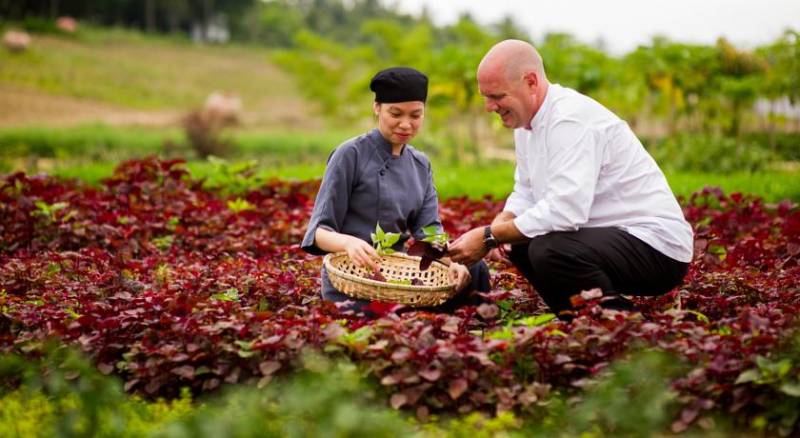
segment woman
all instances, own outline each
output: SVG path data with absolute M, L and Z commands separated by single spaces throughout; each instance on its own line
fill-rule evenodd
M 396 67 L 380 71 L 371 79 L 370 88 L 375 94 L 373 109 L 378 121 L 378 128 L 343 143 L 331 154 L 301 248 L 312 254 L 321 255 L 330 252 L 345 252 L 356 265 L 378 270 L 377 260 L 379 256 L 371 244 L 370 234 L 378 223 L 385 232 L 401 233 L 401 238 L 393 248 L 400 251 L 412 233 L 417 240 L 424 237 L 423 228 L 434 224 L 441 230 L 441 223 L 438 214 L 438 197 L 433 183 L 430 163 L 426 156 L 407 143 L 417 134 L 423 122 L 428 81 L 424 74 L 412 68 Z M 448 269 L 460 292 L 458 301 L 463 301 L 470 290 L 488 291 L 488 269 L 482 261 L 468 270 L 465 266 L 453 262 Z M 322 297 L 327 300 L 337 302 L 353 299 L 333 288 L 323 266 L 322 274 Z

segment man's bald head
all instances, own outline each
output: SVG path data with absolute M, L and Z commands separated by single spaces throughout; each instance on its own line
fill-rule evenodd
M 505 40 L 493 46 L 486 54 L 479 65 L 477 74 L 479 78 L 483 75 L 496 75 L 501 74 L 511 81 L 521 80 L 524 74 L 530 71 L 536 72 L 541 79 L 546 79 L 542 58 L 532 45 L 524 41 L 510 39 L 512 40 Z
M 541 106 L 547 93 L 548 85 L 541 58 L 533 46 L 526 42 L 518 40 L 505 40 L 492 47 L 486 54 L 478 67 L 477 78 L 479 91 L 484 98 L 486 111 L 498 113 L 505 128 L 530 128 L 532 119 Z

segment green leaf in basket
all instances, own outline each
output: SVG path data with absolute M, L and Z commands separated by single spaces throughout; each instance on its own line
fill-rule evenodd
M 394 253 L 392 246 L 396 244 L 399 240 L 401 235 L 398 233 L 385 232 L 378 223 L 376 225 L 375 232 L 370 234 L 374 246 L 379 254 L 384 255 Z
M 385 238 L 385 245 L 389 247 L 393 246 L 395 244 L 399 241 L 400 237 L 400 233 L 387 233 L 386 237 Z
M 446 246 L 449 240 L 449 235 L 445 232 L 440 232 L 439 226 L 433 225 L 429 225 L 431 226 L 423 227 L 422 231 L 425 235 L 425 237 L 421 239 L 423 242 L 427 242 L 435 245 L 442 246 Z
M 426 236 L 430 236 L 434 235 L 439 234 L 439 230 L 438 226 L 434 225 L 429 225 L 431 226 L 423 227 L 423 232 Z

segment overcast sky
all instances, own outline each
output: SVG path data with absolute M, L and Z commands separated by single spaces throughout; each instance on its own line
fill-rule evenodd
M 462 12 L 466 11 L 483 24 L 495 23 L 509 15 L 537 41 L 546 33 L 558 31 L 570 33 L 583 42 L 593 44 L 602 38 L 608 50 L 615 54 L 621 54 L 649 42 L 654 35 L 663 35 L 679 42 L 713 44 L 719 36 L 724 36 L 738 47 L 750 48 L 773 41 L 788 27 L 800 32 L 800 0 L 555 0 L 544 1 L 524 0 L 383 0 L 388 4 L 396 3 L 401 11 L 417 15 L 426 4 L 436 24 L 449 24 L 455 21 Z

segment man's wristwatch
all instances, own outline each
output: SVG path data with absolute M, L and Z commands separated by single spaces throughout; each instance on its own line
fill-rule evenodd
M 493 235 L 491 231 L 491 226 L 486 226 L 484 229 L 484 237 L 483 242 L 485 249 L 490 250 L 499 247 L 499 242 Z

